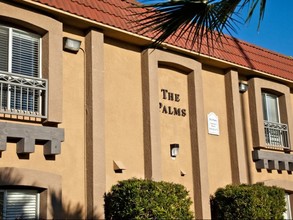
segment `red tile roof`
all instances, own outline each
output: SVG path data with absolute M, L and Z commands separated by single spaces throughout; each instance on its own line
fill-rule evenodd
M 263 72 L 291 80 L 293 80 L 293 59 L 277 53 L 256 46 L 227 36 L 227 40 L 223 40 L 223 44 L 215 47 L 214 51 L 208 52 L 206 47 L 202 47 L 201 53 L 212 57 L 251 69 L 257 70 Z M 133 33 L 138 34 L 137 30 L 134 26 L 133 20 L 136 19 L 133 14 L 141 14 L 144 10 L 144 9 L 133 7 L 137 1 L 133 0 L 68 0 L 64 1 L 56 0 L 32 0 L 58 9 L 104 24 L 115 27 L 119 29 Z M 185 49 L 191 50 L 196 52 L 195 49 L 186 44 L 185 40 L 175 40 L 171 38 L 167 42 L 172 45 Z M 152 37 L 150 32 L 142 35 L 148 37 Z

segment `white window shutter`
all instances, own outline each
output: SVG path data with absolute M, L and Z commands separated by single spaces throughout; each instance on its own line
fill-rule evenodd
M 33 190 L 16 191 L 12 191 L 8 190 L 7 192 L 5 208 L 5 219 L 37 219 L 38 217 L 38 195 L 37 191 Z

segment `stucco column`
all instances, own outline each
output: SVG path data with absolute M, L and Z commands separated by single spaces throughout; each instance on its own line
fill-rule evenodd
M 103 33 L 91 29 L 86 36 L 85 41 L 86 67 L 86 173 L 87 213 L 87 218 L 95 218 L 104 219 L 104 201 L 103 196 L 106 190 L 105 152 L 105 121 L 104 98 L 104 50 L 103 52 L 104 37 Z
M 143 95 L 144 135 L 145 176 L 147 179 L 151 179 L 159 181 L 162 177 L 161 164 L 161 146 L 160 123 L 160 117 L 158 109 L 159 108 L 158 79 L 158 62 L 156 52 L 151 50 L 145 50 L 142 54 L 142 73 Z
M 188 76 L 189 101 L 190 123 L 190 128 L 191 138 L 193 175 L 195 211 L 197 219 L 209 219 L 211 218 L 209 186 L 208 171 L 207 145 L 206 140 L 206 131 L 205 126 L 206 124 L 204 110 L 203 90 L 202 83 L 202 68 L 201 64 L 194 61 L 194 65 L 193 70 Z
M 239 85 L 238 72 L 233 70 L 229 70 L 225 76 L 225 80 L 227 103 L 228 128 L 229 132 L 230 158 L 231 156 L 232 182 L 237 184 L 242 183 L 248 183 L 247 172 L 246 157 L 245 150 L 244 135 L 242 111 L 242 106 L 240 98 L 239 89 Z

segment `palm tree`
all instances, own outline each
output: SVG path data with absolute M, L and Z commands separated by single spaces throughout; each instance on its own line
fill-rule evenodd
M 171 36 L 175 36 L 174 40 L 177 40 L 183 36 L 191 43 L 191 49 L 197 44 L 197 46 L 201 47 L 203 40 L 207 41 L 207 47 L 213 46 L 215 40 L 222 39 L 223 33 L 225 31 L 231 35 L 236 32 L 242 19 L 239 12 L 244 8 L 249 7 L 248 14 L 244 21 L 249 22 L 259 5 L 259 25 L 264 16 L 266 0 L 168 0 L 164 0 L 160 1 L 156 0 L 140 0 L 143 4 L 138 6 L 146 9 L 137 25 L 139 33 L 144 34 L 151 31 L 153 33 L 154 41 L 153 45 L 157 46 L 168 39 Z

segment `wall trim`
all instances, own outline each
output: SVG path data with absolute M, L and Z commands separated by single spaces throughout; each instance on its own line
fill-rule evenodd
M 17 154 L 24 154 L 33 153 L 35 150 L 35 143 L 43 144 L 44 148 L 44 155 L 55 155 L 61 153 L 61 144 L 64 140 L 64 129 L 62 128 L 49 127 L 30 125 L 12 123 L 4 122 L 0 122 L 0 152 L 6 150 L 7 142 L 15 142 L 17 146 Z

